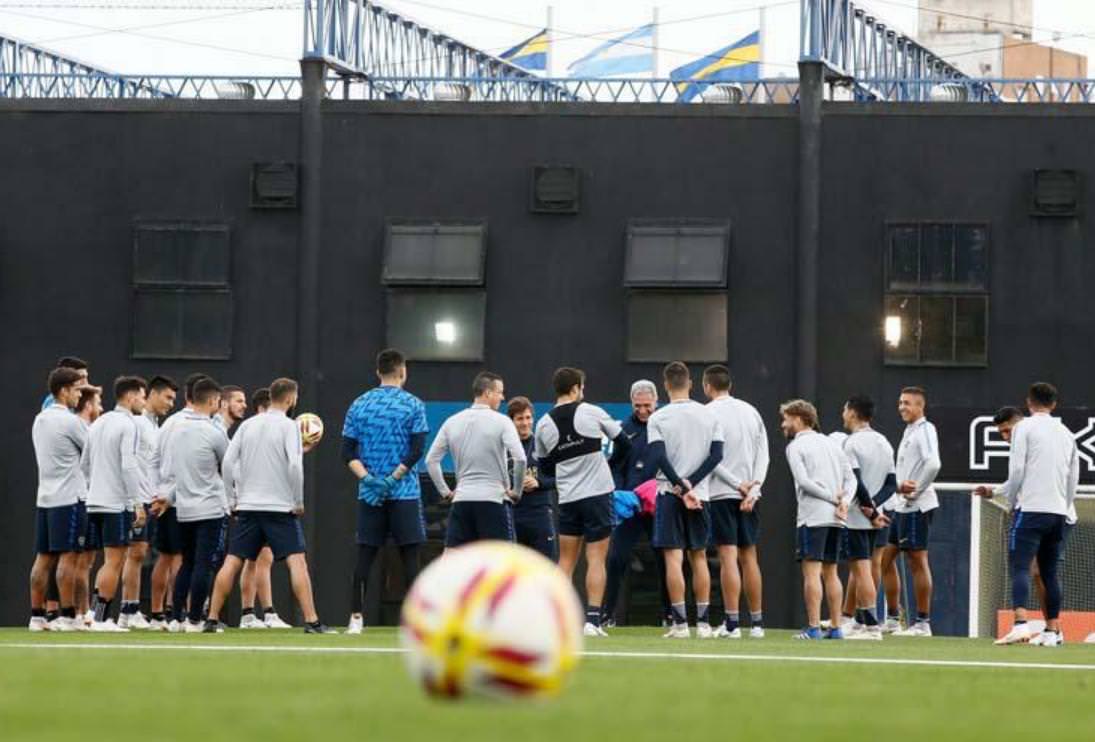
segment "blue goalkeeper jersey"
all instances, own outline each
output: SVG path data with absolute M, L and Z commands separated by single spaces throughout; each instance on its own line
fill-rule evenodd
M 424 403 L 415 396 L 395 386 L 381 386 L 370 390 L 356 399 L 349 408 L 344 423 L 343 436 L 357 441 L 357 455 L 370 473 L 380 477 L 386 476 L 398 467 L 409 453 L 411 435 L 429 432 Z M 410 474 L 397 482 L 389 498 L 405 500 L 421 498 L 421 491 L 416 466 Z M 365 495 L 362 486 L 359 490 L 359 498 Z

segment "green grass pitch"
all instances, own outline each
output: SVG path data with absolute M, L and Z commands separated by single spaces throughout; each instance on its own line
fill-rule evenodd
M 587 640 L 585 657 L 561 697 L 547 702 L 435 701 L 423 696 L 404 670 L 401 654 L 344 650 L 397 648 L 394 629 L 370 629 L 362 636 L 307 636 L 299 631 L 229 632 L 219 635 L 118 634 L 32 634 L 20 629 L 0 629 L 0 740 L 193 740 L 274 741 L 334 740 L 472 742 L 550 742 L 672 740 L 925 740 L 1091 740 L 1095 725 L 1095 645 L 1070 644 L 1058 649 L 992 646 L 986 639 L 888 639 L 881 643 L 793 642 L 789 632 L 771 631 L 765 640 L 662 641 L 657 629 L 617 629 L 609 639 Z M 232 648 L 226 651 L 199 651 L 201 646 Z M 87 644 L 119 646 L 110 649 L 78 647 Z M 645 653 L 704 656 L 635 656 Z

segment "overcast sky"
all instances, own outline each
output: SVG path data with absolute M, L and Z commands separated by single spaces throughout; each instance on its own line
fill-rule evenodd
M 303 36 L 302 3 L 298 0 L 0 0 L 0 32 L 76 57 L 91 64 L 124 73 L 236 75 L 297 74 Z M 380 4 L 491 53 L 499 53 L 545 26 L 548 5 L 553 6 L 553 23 L 557 36 L 553 64 L 555 75 L 565 75 L 565 66 L 611 36 L 651 21 L 655 3 L 612 0 L 391 0 Z M 659 5 L 658 72 L 663 77 L 674 67 L 715 50 L 764 25 L 764 77 L 796 76 L 799 0 L 661 0 Z M 1090 0 L 1035 0 L 1035 39 L 1047 42 L 1056 35 L 1058 46 L 1095 57 L 1095 3 Z M 863 2 L 893 27 L 915 36 L 917 21 L 916 0 L 869 0 Z

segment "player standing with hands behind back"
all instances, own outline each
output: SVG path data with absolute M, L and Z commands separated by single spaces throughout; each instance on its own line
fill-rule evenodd
M 424 404 L 416 397 L 403 389 L 407 378 L 406 359 L 399 350 L 387 349 L 378 354 L 376 372 L 381 384 L 355 399 L 345 416 L 341 457 L 358 480 L 357 561 L 352 584 L 351 614 L 347 634 L 360 634 L 364 626 L 363 607 L 369 575 L 373 562 L 390 534 L 399 549 L 406 584 L 410 586 L 418 572 L 420 544 L 425 541 L 425 526 L 419 479 L 414 469 L 424 452 L 428 427 Z
M 814 404 L 797 398 L 781 404 L 782 429 L 789 442 L 786 455 L 795 484 L 797 501 L 797 555 L 802 567 L 804 600 L 807 616 L 807 628 L 793 638 L 811 640 L 824 638 L 843 639 L 838 621 L 841 614 L 843 590 L 837 570 L 843 525 L 847 518 L 849 499 L 856 490 L 857 481 L 850 465 L 837 442 L 817 432 L 818 416 Z M 820 616 L 823 584 L 831 621 L 835 627 L 823 638 L 820 627 Z
M 710 638 L 715 635 L 709 624 L 710 578 L 706 555 L 711 528 L 707 477 L 723 459 L 723 434 L 717 418 L 709 409 L 689 397 L 692 385 L 688 367 L 683 362 L 675 361 L 668 364 L 663 371 L 664 386 L 669 397 L 669 404 L 654 412 L 648 420 L 647 435 L 657 475 L 659 493 L 656 502 L 653 547 L 663 549 L 666 568 L 666 583 L 673 616 L 672 624 L 663 638 L 690 638 L 685 606 L 684 554 L 687 550 L 693 578 L 693 591 L 697 612 L 697 638 Z

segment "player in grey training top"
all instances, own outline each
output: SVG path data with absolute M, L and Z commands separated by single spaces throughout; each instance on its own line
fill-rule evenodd
M 818 420 L 816 408 L 806 400 L 796 399 L 781 404 L 782 429 L 789 442 L 786 455 L 795 484 L 798 507 L 797 518 L 797 555 L 802 565 L 805 604 L 808 622 L 807 628 L 795 638 L 802 639 L 823 639 L 820 628 L 820 612 L 823 581 L 830 617 L 840 616 L 843 590 L 837 570 L 843 526 L 847 517 L 849 500 L 856 489 L 856 480 L 849 464 L 836 442 L 817 432 Z M 839 639 L 843 636 L 838 626 L 831 629 L 828 638 Z
M 750 611 L 750 638 L 763 638 L 762 581 L 756 546 L 759 535 L 759 515 L 757 510 L 769 464 L 768 437 L 762 418 L 752 405 L 731 395 L 730 371 L 724 365 L 711 365 L 703 373 L 703 390 L 709 401 L 707 407 L 719 421 L 725 439 L 723 460 L 710 477 L 712 540 L 718 551 L 726 619 L 717 632 L 720 637 L 737 638 L 741 636 L 738 611 L 743 580 Z
M 845 556 L 849 563 L 849 575 L 844 610 L 845 617 L 855 616 L 845 636 L 850 639 L 880 640 L 882 636 L 876 613 L 877 592 L 876 587 L 880 574 L 876 560 L 876 537 L 879 529 L 889 523 L 880 506 L 892 496 L 896 488 L 893 450 L 887 439 L 871 427 L 874 409 L 874 402 L 866 396 L 853 396 L 846 401 L 842 413 L 845 428 L 850 434 L 843 443 L 843 450 L 857 479 L 856 503 L 850 509 L 845 533 Z
M 504 398 L 504 385 L 501 377 L 491 372 L 480 372 L 473 381 L 474 405 L 445 420 L 427 455 L 427 468 L 432 481 L 443 498 L 452 500 L 445 545 L 450 549 L 478 540 L 492 539 L 514 541 L 514 531 L 510 504 L 520 498 L 526 467 L 526 456 L 513 422 L 497 410 Z M 456 489 L 450 492 L 441 468 L 441 462 L 447 453 L 452 455 L 456 472 Z M 512 481 L 507 462 L 507 454 L 513 462 Z
M 894 632 L 898 636 L 931 637 L 930 616 L 932 581 L 928 551 L 933 511 L 940 506 L 933 484 L 941 468 L 938 437 L 935 427 L 925 418 L 926 396 L 924 390 L 918 387 L 906 387 L 901 393 L 898 406 L 899 414 L 907 425 L 897 452 L 896 470 L 899 493 L 902 497 L 897 510 L 896 529 L 891 527 L 890 542 L 905 554 L 912 576 L 917 608 L 916 621 L 904 631 Z
M 690 638 L 686 615 L 683 559 L 686 550 L 691 565 L 693 594 L 696 602 L 698 639 L 714 636 L 709 624 L 710 578 L 706 557 L 706 550 L 710 535 L 708 480 L 711 473 L 723 459 L 723 434 L 717 418 L 705 407 L 689 398 L 692 384 L 688 367 L 683 362 L 675 361 L 666 365 L 663 371 L 664 386 L 669 396 L 669 404 L 654 412 L 648 422 L 647 432 L 652 460 L 657 471 L 658 496 L 656 501 L 653 546 L 664 550 L 666 582 L 674 620 L 665 638 Z
M 84 465 L 90 476 L 87 504 L 88 514 L 88 548 L 95 550 L 102 549 L 104 561 L 96 576 L 97 600 L 92 631 L 112 631 L 120 629 L 109 618 L 111 605 L 117 589 L 132 527 L 143 527 L 146 516 L 141 500 L 143 474 L 139 457 L 139 433 L 135 417 L 144 411 L 147 383 L 141 377 L 118 377 L 114 385 L 115 409 L 101 416 L 89 429 L 88 443 L 83 452 Z
M 230 553 L 217 575 L 208 617 L 203 629 L 207 634 L 219 631 L 219 614 L 245 560 L 254 560 L 266 544 L 271 548 L 275 559 L 287 561 L 292 586 L 306 624 L 305 633 L 334 633 L 319 621 L 315 608 L 311 582 L 305 555 L 305 540 L 299 517 L 304 511 L 303 443 L 300 428 L 287 414 L 297 403 L 298 385 L 293 379 L 279 378 L 270 384 L 271 403 L 268 410 L 242 423 L 230 443 L 222 465 L 225 487 L 231 508 L 238 513 L 231 539 Z
M 1046 627 L 1036 642 L 1043 646 L 1058 646 L 1063 642 L 1060 625 L 1061 591 L 1058 579 L 1058 567 L 1069 518 L 1072 513 L 1079 479 L 1079 457 L 1074 435 L 1052 414 L 1057 405 L 1058 395 L 1054 385 L 1037 381 L 1028 391 L 1027 406 L 1032 415 L 1016 424 L 1010 434 L 1009 476 L 997 493 L 1005 498 L 1014 514 L 1010 534 L 1009 565 L 1012 575 L 1012 601 L 1015 625 L 997 644 L 1027 643 L 1033 635 L 1027 622 L 1026 608 L 1030 587 L 1030 564 L 1036 560 L 1044 588 Z M 994 494 L 990 487 L 980 487 L 975 492 L 983 496 Z
M 146 517 L 144 526 L 139 528 L 135 526 L 132 530 L 122 573 L 122 603 L 118 626 L 125 628 L 155 628 L 159 630 L 162 626 L 153 627 L 139 610 L 142 567 L 156 532 L 157 518 L 150 515 L 150 506 L 159 488 L 160 465 L 159 456 L 159 419 L 173 409 L 177 387 L 171 379 L 163 376 L 156 376 L 149 380 L 144 412 L 133 417 L 139 433 L 138 456 L 141 467 L 141 501 Z
M 552 379 L 557 405 L 537 423 L 535 435 L 535 457 L 544 473 L 555 476 L 559 500 L 560 566 L 568 576 L 572 575 L 584 538 L 586 562 L 586 636 L 601 636 L 601 609 L 606 579 L 605 564 L 610 536 L 615 523 L 613 496 L 615 485 L 611 470 L 602 453 L 602 440 L 606 437 L 613 441 L 613 463 L 626 459 L 631 444 L 620 424 L 600 408 L 584 402 L 585 374 L 579 369 L 564 367 L 555 371 Z
M 79 371 L 69 368 L 57 368 L 50 373 L 48 383 L 52 403 L 37 415 L 32 426 L 32 437 L 38 470 L 35 559 L 30 574 L 30 590 L 31 616 L 28 629 L 35 632 L 47 630 L 45 602 L 50 575 L 55 566 L 62 614 L 56 626 L 62 630 L 76 630 L 74 592 L 77 552 L 83 548 L 83 516 L 79 502 L 86 497 L 86 479 L 81 467 L 81 455 L 86 444 L 87 432 L 81 420 L 72 412 L 80 398 L 83 379 Z
M 202 632 L 201 616 L 212 578 L 223 560 L 227 523 L 227 501 L 220 469 L 228 444 L 227 436 L 211 419 L 218 409 L 221 388 L 213 379 L 205 378 L 195 383 L 190 407 L 177 414 L 182 417 L 165 438 L 162 454 L 162 469 L 174 484 L 174 502 L 180 531 L 183 561 L 174 586 L 174 619 L 181 625 L 185 619 L 184 610 L 189 601 L 189 623 L 185 625 L 186 632 Z M 153 508 L 157 513 L 166 507 L 167 501 L 158 498 Z

